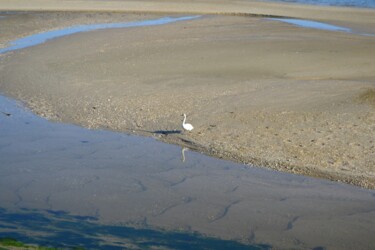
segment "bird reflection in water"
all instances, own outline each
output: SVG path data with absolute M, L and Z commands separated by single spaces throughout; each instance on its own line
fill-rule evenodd
M 181 150 L 181 161 L 184 162 L 185 162 L 186 158 L 185 157 L 185 151 L 188 151 L 189 149 L 185 147 L 182 147 Z

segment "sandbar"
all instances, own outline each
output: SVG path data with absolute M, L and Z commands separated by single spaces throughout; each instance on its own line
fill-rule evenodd
M 89 128 L 114 130 L 154 137 L 160 140 L 190 148 L 217 157 L 276 170 L 339 181 L 373 189 L 375 185 L 375 37 L 354 34 L 302 28 L 268 19 L 270 15 L 319 20 L 368 33 L 375 31 L 374 10 L 307 6 L 239 1 L 215 1 L 215 8 L 207 1 L 192 1 L 188 4 L 177 1 L 155 1 L 153 8 L 150 1 L 35 1 L 31 4 L 24 0 L 10 1 L 1 0 L 0 10 L 25 12 L 6 13 L 0 20 L 1 46 L 5 47 L 8 42 L 26 35 L 76 24 L 144 20 L 169 15 L 202 14 L 199 19 L 158 26 L 103 30 L 77 34 L 53 40 L 41 45 L 0 55 L 0 92 L 22 101 L 36 113 L 51 120 L 78 124 Z M 181 131 L 182 113 L 188 114 L 188 121 L 196 128 L 191 132 Z

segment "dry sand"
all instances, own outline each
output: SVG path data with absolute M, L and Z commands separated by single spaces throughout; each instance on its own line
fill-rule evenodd
M 99 31 L 74 35 L 54 40 L 42 45 L 2 55 L 0 63 L 0 89 L 3 93 L 22 100 L 38 114 L 53 120 L 75 123 L 91 128 L 103 128 L 157 137 L 164 141 L 187 146 L 214 156 L 289 172 L 331 179 L 375 189 L 375 37 L 300 28 L 258 17 L 226 15 L 204 15 L 199 19 L 159 26 Z M 258 14 L 312 17 L 353 28 L 360 32 L 372 33 L 375 29 L 374 11 L 357 9 L 309 7 L 268 4 L 221 1 L 216 3 L 219 10 L 210 8 L 210 3 L 194 1 L 189 7 L 175 0 L 170 6 L 178 6 L 178 11 L 166 9 L 171 12 L 224 12 L 227 5 L 227 15 L 240 7 L 242 14 Z M 152 15 L 113 13 L 73 13 L 65 12 L 23 13 L 0 19 L 1 44 L 5 44 L 15 38 L 35 32 L 78 23 L 140 20 L 156 18 L 157 12 L 163 12 L 157 4 L 154 9 L 148 7 Z M 66 10 L 94 10 L 105 1 L 43 1 L 28 8 L 25 1 L 1 1 L 2 9 L 15 10 L 13 2 L 21 9 Z M 188 120 L 196 127 L 192 132 L 172 133 L 181 129 L 182 113 L 188 113 Z M 142 9 L 120 7 L 132 2 L 109 1 L 109 9 L 120 11 L 146 11 Z M 263 6 L 262 12 L 251 11 L 252 6 Z M 136 6 L 148 6 L 145 0 Z M 199 11 L 192 7 L 201 3 Z

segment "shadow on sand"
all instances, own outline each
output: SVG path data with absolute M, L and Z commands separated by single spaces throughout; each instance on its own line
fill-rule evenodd
M 180 134 L 183 132 L 180 130 L 155 130 L 157 131 L 153 131 L 152 133 L 156 134 L 167 135 L 176 134 Z

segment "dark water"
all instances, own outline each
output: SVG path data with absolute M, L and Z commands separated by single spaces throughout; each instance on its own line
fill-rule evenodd
M 17 239 L 18 241 L 45 246 L 51 246 L 59 248 L 68 248 L 81 247 L 85 249 L 176 249 L 252 249 L 256 250 L 263 249 L 271 249 L 270 246 L 264 244 L 254 245 L 250 244 L 246 245 L 235 241 L 223 240 L 203 236 L 197 233 L 170 232 L 161 230 L 143 229 L 123 226 L 109 225 L 103 225 L 89 221 L 96 218 L 77 216 L 73 216 L 61 211 L 52 211 L 48 210 L 42 211 L 23 209 L 19 212 L 15 213 L 0 208 L 0 222 L 7 222 L 12 224 L 13 228 L 21 228 L 25 231 L 43 233 L 45 235 L 31 236 L 26 233 L 14 232 L 4 232 L 1 236 L 5 238 Z M 110 241 L 106 237 L 112 238 Z M 102 235 L 105 237 L 98 237 Z
M 280 2 L 294 3 L 303 4 L 319 5 L 328 6 L 337 6 L 350 7 L 371 8 L 375 8 L 375 0 L 271 0 L 269 1 Z

